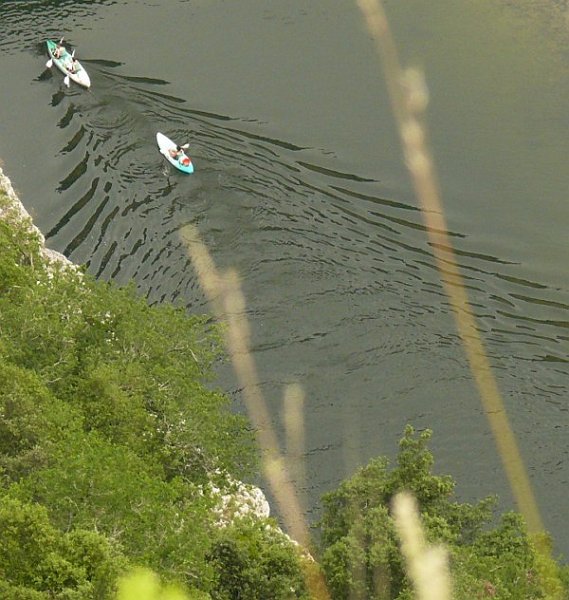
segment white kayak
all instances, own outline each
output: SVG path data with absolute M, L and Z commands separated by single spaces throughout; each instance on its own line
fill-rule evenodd
M 185 153 L 184 149 L 187 148 L 187 143 L 183 146 L 179 146 L 162 133 L 158 132 L 156 135 L 156 140 L 160 151 L 169 162 L 178 169 L 183 172 L 190 174 L 194 172 L 194 167 L 191 158 Z
M 78 60 L 75 59 L 73 54 L 68 52 L 66 48 L 60 43 L 55 42 L 47 39 L 46 43 L 49 56 L 48 67 L 53 63 L 61 71 L 66 75 L 65 81 L 66 85 L 69 85 L 68 77 L 76 83 L 88 89 L 91 84 L 89 76 L 87 72 Z

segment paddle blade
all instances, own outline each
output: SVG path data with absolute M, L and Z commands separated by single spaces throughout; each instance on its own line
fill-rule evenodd
M 180 148 L 184 149 L 188 149 L 190 144 L 188 143 L 183 144 L 185 145 L 180 146 Z
M 48 69 L 52 67 L 53 63 L 53 61 L 51 57 L 46 63 L 46 66 Z
M 68 75 L 64 78 L 64 83 L 68 88 L 70 85 L 70 79 Z

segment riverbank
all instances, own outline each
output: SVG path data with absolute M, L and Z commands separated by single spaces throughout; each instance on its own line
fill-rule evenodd
M 61 253 L 46 247 L 45 242 L 45 237 L 36 225 L 35 226 L 30 215 L 16 193 L 10 180 L 5 174 L 0 166 L 0 193 L 4 194 L 8 201 L 5 206 L 0 203 L 0 219 L 4 220 L 11 224 L 23 227 L 39 239 L 42 257 L 49 263 L 56 263 L 67 268 L 72 268 L 76 270 L 77 266 Z
M 306 558 L 269 515 L 269 505 L 260 489 L 242 482 L 258 474 L 256 439 L 246 418 L 233 412 L 228 396 L 212 388 L 213 366 L 223 355 L 218 329 L 207 314 L 195 315 L 164 302 L 152 305 L 131 286 L 97 280 L 60 254 L 45 248 L 45 237 L 35 225 L 7 176 L 0 172 L 0 328 L 2 332 L 0 370 L 0 470 L 3 476 L 0 498 L 0 529 L 14 533 L 14 539 L 31 538 L 14 560 L 7 566 L 0 555 L 0 597 L 15 597 L 24 590 L 59 597 L 72 592 L 76 598 L 112 597 L 94 592 L 104 584 L 111 589 L 122 571 L 133 565 L 153 569 L 162 579 L 182 584 L 205 597 L 233 597 L 246 585 L 260 590 L 255 597 L 280 597 L 294 587 L 304 597 L 303 565 Z M 104 547 L 110 565 L 119 565 L 112 574 L 98 568 L 101 561 L 84 550 L 81 539 Z M 42 540 L 45 530 L 56 540 L 61 560 L 53 560 L 52 548 Z M 24 534 L 21 527 L 40 512 L 44 528 L 34 526 Z M 244 575 L 226 582 L 223 574 L 232 570 L 236 560 Z M 81 577 L 63 575 L 56 570 L 71 563 Z M 69 546 L 66 538 L 80 540 L 79 549 Z
M 219 504 L 214 509 L 219 521 L 220 526 L 225 526 L 234 519 L 246 516 L 252 516 L 258 519 L 265 519 L 269 517 L 271 512 L 269 504 L 263 492 L 260 488 L 229 478 L 229 490 L 220 489 L 212 483 L 210 493 L 219 496 Z M 34 224 L 31 216 L 18 196 L 9 178 L 0 166 L 0 199 L 4 196 L 8 203 L 0 202 L 0 219 L 5 221 L 11 225 L 23 229 L 38 239 L 41 255 L 47 264 L 51 264 L 77 271 L 78 266 L 61 253 L 52 249 L 47 248 L 45 244 L 45 237 L 38 227 Z

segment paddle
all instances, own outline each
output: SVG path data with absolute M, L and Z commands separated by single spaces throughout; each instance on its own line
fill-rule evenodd
M 190 165 L 191 161 L 190 157 L 187 154 L 183 153 L 182 154 L 178 156 L 178 162 L 184 166 L 186 166 L 186 167 Z M 178 147 L 179 149 L 184 150 L 188 149 L 190 144 L 186 143 Z
M 176 151 L 188 149 L 190 144 L 188 143 L 184 143 L 186 144 L 180 145 L 181 146 L 176 145 L 175 150 Z M 174 149 L 173 148 L 170 152 L 174 151 Z M 177 156 L 171 155 L 174 158 Z
M 49 60 L 46 62 L 46 66 L 47 68 L 51 68 L 53 65 L 53 58 L 50 56 Z M 64 39 L 65 38 L 61 38 L 58 45 L 61 45 Z
M 68 88 L 70 85 L 70 78 L 68 73 L 64 79 L 64 83 Z M 71 69 L 73 65 L 73 60 L 75 52 L 75 48 L 72 52 L 71 57 Z M 69 71 L 69 66 L 68 69 Z

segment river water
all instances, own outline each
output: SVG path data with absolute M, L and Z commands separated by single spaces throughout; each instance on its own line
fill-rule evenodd
M 283 386 L 298 381 L 306 391 L 304 466 L 307 478 L 295 481 L 311 521 L 318 517 L 318 498 L 374 455 L 394 456 L 405 423 L 432 428 L 437 470 L 455 476 L 461 500 L 498 492 L 504 508 L 512 507 L 512 497 L 444 295 L 403 160 L 378 60 L 355 3 L 345 0 L 287 0 L 7 1 L 0 3 L 0 152 L 5 170 L 49 244 L 99 277 L 124 283 L 132 279 L 151 302 L 174 301 L 199 313 L 209 309 L 178 234 L 186 223 L 196 224 L 220 268 L 236 267 L 243 281 L 259 375 L 277 427 L 281 430 Z M 569 524 L 566 499 L 569 474 L 569 271 L 567 267 L 569 216 L 569 19 L 563 3 L 448 0 L 390 0 L 385 6 L 404 62 L 425 69 L 430 95 L 428 122 L 450 232 L 480 328 L 548 529 L 553 532 L 557 550 L 569 556 Z M 92 89 L 64 88 L 60 73 L 46 71 L 43 41 L 64 35 L 90 73 Z M 196 174 L 186 177 L 166 167 L 153 142 L 156 130 L 189 144 Z M 219 383 L 241 405 L 239 390 L 229 366 L 220 368 Z

